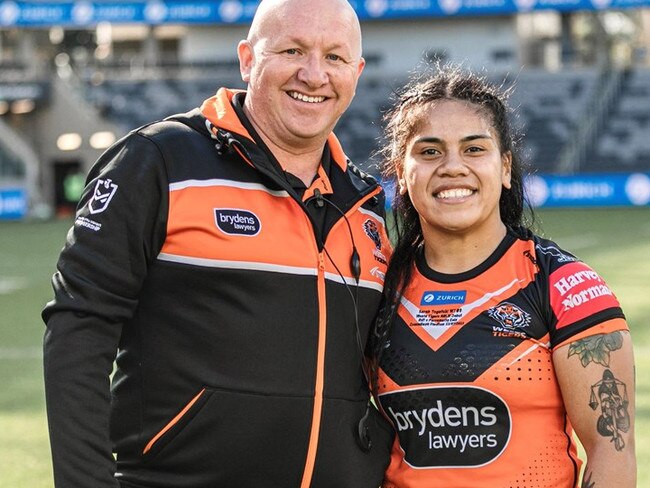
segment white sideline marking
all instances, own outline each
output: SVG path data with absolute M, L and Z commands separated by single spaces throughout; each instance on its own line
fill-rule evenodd
M 9 294 L 15 291 L 23 289 L 27 287 L 27 279 L 22 277 L 11 277 L 7 278 L 0 278 L 0 295 L 5 294 Z
M 42 358 L 42 347 L 30 346 L 32 347 L 0 347 L 0 360 L 30 359 L 38 359 Z

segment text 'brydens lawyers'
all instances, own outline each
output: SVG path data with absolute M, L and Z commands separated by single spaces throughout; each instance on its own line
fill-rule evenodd
M 438 400 L 435 407 L 420 410 L 410 410 L 403 412 L 395 412 L 390 406 L 388 409 L 399 431 L 410 429 L 419 428 L 418 435 L 423 435 L 426 429 L 427 425 L 433 428 L 452 427 L 493 426 L 497 421 L 497 417 L 494 413 L 496 407 L 488 406 L 480 408 L 464 406 L 459 408 L 451 406 L 444 408 L 441 400 Z

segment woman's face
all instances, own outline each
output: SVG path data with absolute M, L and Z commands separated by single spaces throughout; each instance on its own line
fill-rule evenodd
M 439 235 L 480 235 L 503 227 L 498 206 L 502 187 L 510 188 L 511 153 L 502 154 L 499 147 L 497 134 L 486 111 L 471 103 L 455 100 L 439 100 L 422 109 L 415 130 L 407 142 L 404 163 L 398 170 L 399 189 L 402 194 L 407 192 L 419 215 L 425 238 L 432 233 Z

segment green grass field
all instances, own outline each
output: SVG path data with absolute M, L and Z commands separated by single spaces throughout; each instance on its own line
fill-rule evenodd
M 0 223 L 0 486 L 16 488 L 48 488 L 53 486 L 44 405 L 41 359 L 41 347 L 43 327 L 40 317 L 40 309 L 51 296 L 49 280 L 70 222 L 44 223 Z M 639 469 L 638 486 L 650 486 L 650 443 L 650 329 L 646 324 L 650 311 L 650 209 L 613 210 L 547 211 L 538 213 L 543 233 L 580 257 L 601 273 L 620 300 L 628 318 L 634 339 L 637 370 L 636 444 Z

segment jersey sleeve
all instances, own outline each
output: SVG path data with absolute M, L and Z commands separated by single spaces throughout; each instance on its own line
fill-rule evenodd
M 53 278 L 54 300 L 47 304 L 42 315 L 46 325 L 44 341 L 44 372 L 46 400 L 55 483 L 56 487 L 74 487 L 117 488 L 119 484 L 114 477 L 115 466 L 109 432 L 110 392 L 110 375 L 116 355 L 123 324 L 131 317 L 138 302 L 138 295 L 147 273 L 149 259 L 154 259 L 163 240 L 166 217 L 167 179 L 163 159 L 155 144 L 143 136 L 132 134 L 108 150 L 93 167 L 78 207 L 74 225 L 69 232 Z
M 554 325 L 550 328 L 552 349 L 577 339 L 591 335 L 627 329 L 625 318 L 619 303 L 613 292 L 598 273 L 582 262 L 575 260 L 557 268 L 549 275 L 549 295 Z

